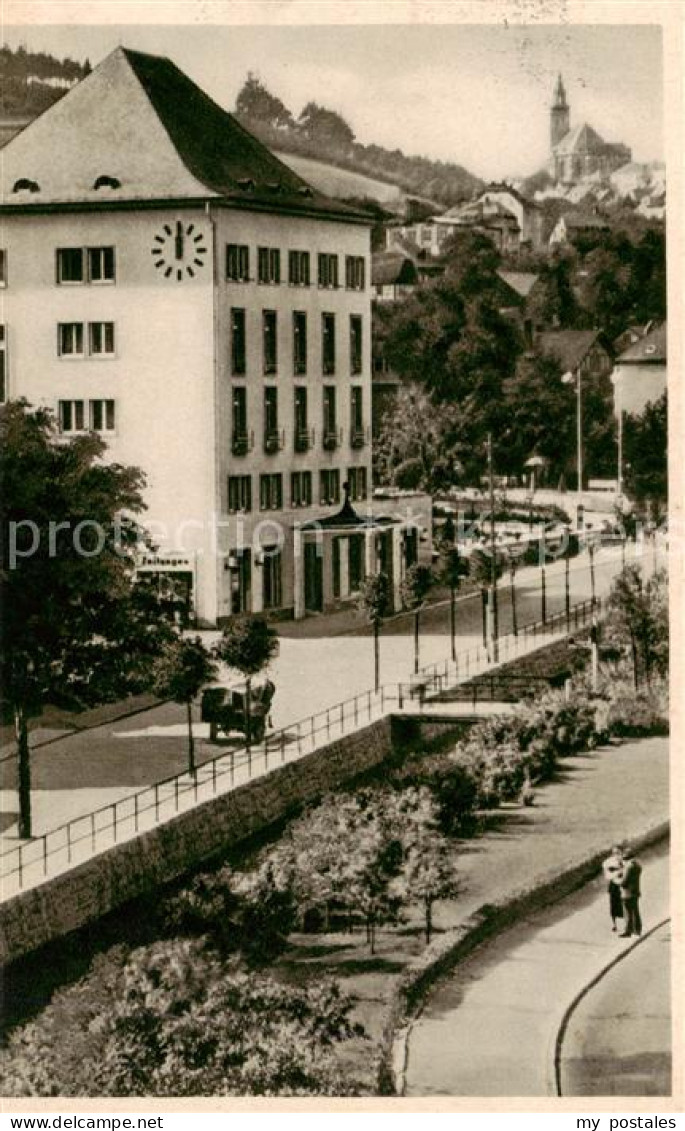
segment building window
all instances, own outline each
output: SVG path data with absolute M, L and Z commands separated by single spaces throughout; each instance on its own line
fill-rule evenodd
M 364 535 L 352 534 L 349 540 L 349 584 L 351 592 L 355 592 L 360 589 L 364 576 Z
M 115 352 L 115 346 L 114 323 L 110 322 L 95 322 L 89 324 L 89 351 L 92 356 L 112 356 Z
M 278 451 L 281 445 L 278 423 L 278 390 L 272 386 L 264 388 L 264 446 L 267 453 L 272 454 Z
M 364 445 L 364 391 L 361 385 L 356 385 L 349 391 L 349 438 L 353 448 L 362 448 Z
M 322 370 L 324 375 L 332 375 L 335 373 L 336 361 L 335 338 L 335 315 L 331 313 L 322 313 Z
M 252 510 L 252 485 L 251 476 L 248 475 L 228 476 L 228 513 L 249 512 Z
M 363 408 L 363 390 L 361 386 L 355 386 L 351 388 L 350 399 L 350 442 L 352 447 L 362 447 L 365 439 L 364 429 Z
M 237 282 L 249 282 L 249 249 L 247 245 L 229 244 L 226 247 L 226 277 L 228 281 Z
M 329 450 L 336 447 L 338 442 L 337 427 L 336 396 L 336 390 L 334 386 L 324 386 L 323 391 L 323 447 Z
M 93 431 L 102 432 L 113 432 L 115 429 L 115 404 L 114 400 L 95 399 L 89 402 L 90 427 Z
M 291 507 L 309 507 L 312 503 L 312 474 L 309 470 L 300 472 L 293 472 L 291 475 Z
M 338 288 L 338 258 L 337 254 L 332 254 L 322 253 L 318 255 L 318 284 L 320 288 Z
M 5 249 L 0 249 L 0 287 L 7 287 L 7 253 Z
M 359 256 L 346 256 L 346 289 L 362 291 L 365 289 L 365 261 L 363 257 Z
M 303 386 L 296 386 L 294 392 L 294 443 L 295 451 L 301 452 L 309 450 L 310 445 L 310 438 L 308 424 L 308 401 L 307 388 Z
M 87 248 L 88 277 L 90 283 L 109 283 L 115 281 L 115 249 L 111 246 Z
M 340 501 L 340 475 L 338 469 L 325 469 L 320 471 L 320 501 L 321 505 L 334 505 Z
M 290 285 L 299 286 L 310 286 L 310 257 L 309 252 L 303 251 L 289 251 L 289 281 Z
M 264 375 L 275 375 L 277 371 L 277 315 L 276 311 L 266 310 L 263 313 L 263 353 Z
M 246 313 L 244 308 L 231 308 L 231 371 L 233 376 L 244 376 L 246 372 Z
M 299 311 L 293 312 L 293 368 L 296 375 L 305 375 L 307 371 L 307 316 L 305 312 Z
M 84 354 L 84 327 L 83 323 L 60 323 L 58 326 L 58 355 L 64 357 L 82 357 Z
M 280 250 L 271 248 L 261 247 L 258 250 L 258 280 L 260 284 L 280 284 Z
M 260 510 L 278 510 L 282 509 L 282 476 L 279 472 L 275 474 L 266 474 L 260 475 Z
M 281 608 L 282 604 L 282 554 L 279 546 L 273 545 L 264 547 L 262 552 L 263 558 L 263 609 L 269 609 Z
M 93 284 L 115 282 L 115 248 L 110 246 L 84 248 L 80 247 L 60 248 L 56 251 L 57 280 L 58 284 L 81 284 L 87 281 Z
M 84 400 L 60 400 L 58 406 L 58 417 L 60 430 L 64 433 L 79 432 L 84 430 L 85 426 L 84 404 Z
M 84 248 L 63 248 L 57 249 L 57 283 L 62 284 L 84 283 Z
M 233 389 L 231 411 L 232 421 L 232 451 L 234 455 L 245 455 L 249 448 L 247 422 L 247 390 L 239 386 Z
M 4 403 L 8 395 L 9 373 L 7 346 L 7 329 L 5 325 L 0 324 L 0 403 Z
M 358 315 L 350 315 L 350 367 L 352 375 L 358 375 L 362 373 L 363 359 L 362 326 L 362 316 Z
M 363 467 L 348 468 L 348 474 L 349 496 L 351 501 L 364 501 L 367 497 L 367 468 Z

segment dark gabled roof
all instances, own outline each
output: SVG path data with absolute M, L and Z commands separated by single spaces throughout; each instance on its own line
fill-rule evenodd
M 651 330 L 625 350 L 617 359 L 618 363 L 662 364 L 667 361 L 667 324 L 663 323 Z
M 123 48 L 123 52 L 147 95 L 158 118 L 183 162 L 194 177 L 214 193 L 239 201 L 298 207 L 360 219 L 369 219 L 364 214 L 318 193 L 251 134 L 229 113 L 221 108 L 169 59 Z
M 372 284 L 377 286 L 388 285 L 412 285 L 418 283 L 418 274 L 416 266 L 412 258 L 399 252 L 386 251 L 374 254 L 372 258 Z
M 596 342 L 604 348 L 603 336 L 599 330 L 560 330 L 542 332 L 537 336 L 536 343 L 541 352 L 551 356 L 558 360 L 564 373 L 573 373 L 583 360 L 591 348 Z

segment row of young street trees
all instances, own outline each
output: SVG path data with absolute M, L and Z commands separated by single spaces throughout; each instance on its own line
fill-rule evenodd
M 260 618 L 232 621 L 211 654 L 199 638 L 184 638 L 174 623 L 173 611 L 151 586 L 135 581 L 136 551 L 149 540 L 138 519 L 144 510 L 144 475 L 139 469 L 104 461 L 106 446 L 100 437 L 91 433 L 66 439 L 59 434 L 52 412 L 14 400 L 0 408 L 0 497 L 2 509 L 2 561 L 0 577 L 0 606 L 2 610 L 2 651 L 0 669 L 4 714 L 13 716 L 17 747 L 20 838 L 32 837 L 31 784 L 28 720 L 50 703 L 73 708 L 94 705 L 151 689 L 186 706 L 189 732 L 189 770 L 195 771 L 191 704 L 203 686 L 215 677 L 217 660 L 242 673 L 248 681 L 266 666 L 277 650 L 277 634 Z

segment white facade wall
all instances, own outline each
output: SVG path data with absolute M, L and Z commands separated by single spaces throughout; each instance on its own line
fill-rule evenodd
M 619 363 L 614 368 L 612 375 L 612 382 L 614 386 L 614 407 L 617 418 L 622 412 L 628 415 L 640 415 L 647 405 L 658 400 L 666 390 L 668 382 L 666 364 L 641 363 Z
M 113 399 L 116 406 L 116 431 L 106 435 L 109 459 L 142 467 L 147 477 L 145 520 L 161 550 L 185 553 L 195 562 L 195 606 L 199 621 L 209 624 L 230 613 L 230 575 L 225 562 L 231 548 L 251 538 L 255 525 L 266 518 L 287 528 L 340 506 L 319 506 L 319 470 L 326 467 L 339 469 L 341 486 L 350 467 L 365 466 L 371 491 L 371 441 L 358 450 L 350 447 L 350 387 L 362 386 L 364 425 L 371 425 L 370 256 L 368 228 L 363 225 L 217 208 L 170 207 L 3 216 L 0 243 L 6 252 L 8 286 L 0 291 L 0 320 L 6 327 L 9 373 L 8 396 L 57 409 L 59 400 Z M 117 280 L 113 283 L 57 284 L 56 252 L 59 247 L 115 247 Z M 152 250 L 166 223 L 174 232 L 178 218 L 202 237 L 207 253 L 191 275 L 184 271 L 181 281 L 156 267 Z M 321 312 L 336 315 L 336 373 L 324 382 L 337 387 L 337 423 L 342 429 L 342 443 L 333 453 L 322 450 Z M 60 358 L 58 351 L 58 323 L 93 322 L 115 323 L 115 357 Z M 233 384 L 243 384 L 248 392 L 248 429 L 254 433 L 254 448 L 243 458 L 231 455 L 231 402 Z M 272 456 L 263 451 L 263 389 L 268 383 L 279 389 L 279 426 L 285 433 L 284 449 Z M 232 306 L 247 310 L 247 375 L 233 379 L 230 370 L 230 319 Z M 293 448 L 295 384 L 307 385 L 309 424 L 316 431 L 312 450 L 298 455 Z M 252 475 L 252 511 L 241 524 L 228 514 L 227 479 L 232 474 Z M 262 310 L 278 312 L 278 373 L 265 378 L 262 360 Z M 308 313 L 308 372 L 296 379 L 293 372 L 292 311 Z M 225 244 L 249 245 L 251 283 L 226 282 Z M 258 246 L 281 249 L 281 285 L 263 286 L 256 282 Z M 282 473 L 284 511 L 259 511 L 259 474 Z M 313 475 L 312 508 L 290 508 L 290 471 L 308 469 Z M 361 314 L 363 321 L 363 366 L 361 375 L 351 377 L 349 350 L 349 314 Z M 288 283 L 288 249 L 310 251 L 310 287 L 291 287 Z M 318 290 L 317 252 L 338 253 L 339 289 Z M 365 290 L 345 290 L 345 254 L 365 257 Z M 294 606 L 291 533 L 283 558 L 283 607 Z M 252 574 L 252 609 L 261 608 L 262 582 L 256 562 Z

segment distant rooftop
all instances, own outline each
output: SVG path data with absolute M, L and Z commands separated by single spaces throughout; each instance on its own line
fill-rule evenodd
M 619 364 L 630 363 L 639 363 L 644 364 L 657 363 L 664 364 L 667 360 L 667 323 L 663 322 L 649 331 L 626 349 L 617 360 Z

